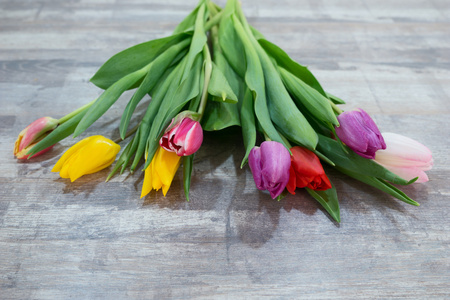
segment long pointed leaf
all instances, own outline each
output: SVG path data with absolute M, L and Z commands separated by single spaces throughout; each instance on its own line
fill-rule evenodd
M 419 206 L 420 204 L 410 198 L 403 192 L 394 186 L 390 184 L 382 179 L 374 177 L 368 176 L 353 172 L 343 168 L 336 168 L 341 172 L 360 181 L 379 189 L 391 195 L 404 202 L 415 206 Z
M 132 115 L 137 105 L 145 95 L 151 91 L 155 85 L 167 68 L 178 54 L 185 48 L 190 41 L 190 39 L 186 39 L 178 44 L 173 46 L 166 51 L 153 61 L 150 66 L 148 72 L 143 81 L 129 102 L 124 111 L 121 120 L 119 128 L 121 137 L 124 138 Z
M 332 183 L 332 188 L 324 191 L 318 191 L 307 188 L 306 189 L 309 194 L 316 199 L 335 221 L 339 223 L 340 221 L 340 211 L 338 198 L 335 186 Z

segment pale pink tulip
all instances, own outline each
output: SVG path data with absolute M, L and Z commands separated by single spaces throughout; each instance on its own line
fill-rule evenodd
M 387 146 L 385 150 L 379 150 L 376 152 L 375 161 L 397 175 L 407 180 L 410 180 L 418 176 L 417 182 L 424 182 L 428 181 L 428 177 L 425 172 L 431 169 L 433 164 L 432 152 L 424 145 L 410 138 L 394 133 L 382 133 L 384 139 Z

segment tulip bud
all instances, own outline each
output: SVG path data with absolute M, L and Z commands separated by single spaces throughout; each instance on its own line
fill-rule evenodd
M 286 187 L 291 194 L 295 194 L 295 189 L 307 187 L 314 190 L 323 191 L 331 188 L 332 186 L 322 166 L 318 157 L 310 150 L 297 146 L 290 149 L 292 154 L 289 181 Z
M 264 141 L 260 147 L 254 147 L 249 154 L 248 161 L 256 185 L 259 190 L 268 190 L 273 199 L 279 196 L 285 188 L 289 180 L 289 172 L 291 163 L 290 154 L 289 152 L 281 143 L 273 141 Z
M 344 112 L 337 117 L 340 124 L 340 126 L 336 128 L 336 133 L 340 140 L 344 143 L 356 153 L 365 158 L 373 159 L 377 150 L 386 148 L 386 145 L 382 136 L 378 128 L 370 116 L 363 110 L 359 108 L 359 110 Z
M 171 152 L 175 152 L 179 156 L 188 156 L 196 152 L 200 147 L 202 143 L 203 139 L 203 131 L 201 126 L 199 122 L 192 119 L 188 117 L 182 118 L 174 118 L 164 134 L 160 140 L 160 145 L 166 150 Z
M 44 117 L 39 119 L 38 119 L 33 122 L 20 132 L 18 137 L 15 143 L 14 151 L 14 155 L 19 159 L 24 159 L 29 158 L 27 154 L 29 150 L 54 129 L 58 126 L 58 120 L 48 117 Z M 37 156 L 51 149 L 53 145 L 39 152 L 32 156 L 33 157 Z
M 107 167 L 113 163 L 117 154 L 120 150 L 120 146 L 109 139 L 99 135 L 96 135 L 83 139 L 67 150 L 54 166 L 51 172 L 59 172 L 62 178 L 69 178 L 72 182 L 84 175 L 97 172 Z
M 428 177 L 424 171 L 427 171 L 431 169 L 433 164 L 432 152 L 424 145 L 410 138 L 394 133 L 382 133 L 387 146 L 385 150 L 378 150 L 374 160 L 381 165 L 395 174 L 407 180 L 410 180 L 417 177 L 419 178 L 416 182 L 424 182 L 428 181 Z

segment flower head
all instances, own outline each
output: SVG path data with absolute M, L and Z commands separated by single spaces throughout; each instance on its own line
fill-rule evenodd
M 409 180 L 418 177 L 417 182 L 424 182 L 428 181 L 428 177 L 425 172 L 431 169 L 433 164 L 432 152 L 424 145 L 410 138 L 394 133 L 382 133 L 387 146 L 385 150 L 379 150 L 376 154 L 375 161 L 397 175 L 407 180 Z
M 162 188 L 163 194 L 165 196 L 170 187 L 176 172 L 180 164 L 180 157 L 176 153 L 167 151 L 160 147 L 159 147 L 156 152 L 151 162 L 145 170 L 144 181 L 141 193 L 141 198 L 148 194 L 152 189 L 158 190 Z
M 48 117 L 44 117 L 39 119 L 38 119 L 33 122 L 20 132 L 18 137 L 15 143 L 14 150 L 14 154 L 17 158 L 22 159 L 28 158 L 27 154 L 29 150 L 54 129 L 58 126 L 58 120 Z M 54 146 L 51 146 L 31 156 L 33 157 L 37 156 L 51 149 Z
M 336 128 L 336 133 L 341 141 L 351 148 L 354 152 L 363 157 L 371 159 L 375 158 L 375 152 L 380 149 L 385 149 L 386 145 L 382 136 L 378 128 L 370 116 L 363 110 L 359 108 L 359 110 L 344 112 L 337 117 L 340 124 L 340 126 Z
M 307 187 L 311 189 L 321 191 L 326 190 L 332 187 L 330 182 L 317 156 L 310 150 L 297 146 L 290 149 L 292 154 L 289 181 L 286 187 L 291 194 L 295 194 L 295 189 Z
M 288 150 L 280 143 L 273 141 L 264 141 L 260 147 L 254 147 L 250 152 L 248 160 L 250 168 L 252 172 L 255 183 L 258 189 L 263 190 L 268 190 L 273 199 L 279 196 L 285 188 L 289 180 L 289 171 L 291 163 L 290 154 Z
M 72 182 L 84 175 L 97 172 L 107 167 L 113 163 L 117 154 L 120 150 L 120 146 L 109 139 L 99 135 L 96 135 L 83 139 L 67 150 L 54 166 L 51 172 L 59 172 L 62 178 L 69 178 Z
M 189 117 L 183 117 L 181 118 L 174 118 L 164 134 L 160 140 L 160 145 L 166 150 L 171 152 L 175 152 L 179 156 L 188 156 L 196 152 L 200 147 L 202 143 L 203 139 L 203 131 L 201 126 L 199 122 L 194 120 Z

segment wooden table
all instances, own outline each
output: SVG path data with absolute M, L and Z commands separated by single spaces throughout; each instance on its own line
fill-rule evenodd
M 382 132 L 396 132 L 421 141 L 433 151 L 435 164 L 428 183 L 410 185 L 403 190 L 422 205 L 413 207 L 334 171 L 329 171 L 339 191 L 342 223 L 336 224 L 303 190 L 278 202 L 256 189 L 249 168 L 238 168 L 244 153 L 239 129 L 206 134 L 204 145 L 196 156 L 190 202 L 185 201 L 182 190 L 182 175 L 179 171 L 167 196 L 154 192 L 143 199 L 139 198 L 143 176 L 140 172 L 118 176 L 105 183 L 109 169 L 71 183 L 50 172 L 57 159 L 74 141 L 69 138 L 56 145 L 52 152 L 30 161 L 17 161 L 11 153 L 18 133 L 28 124 L 42 115 L 58 118 L 97 97 L 102 92 L 88 81 L 104 61 L 115 53 L 137 43 L 169 35 L 176 25 L 196 4 L 196 0 L 15 1 L 1 0 L 0 5 L 0 165 L 0 299 L 22 299 L 227 298 L 337 298 L 446 298 L 450 297 L 449 214 L 450 25 L 450 2 L 446 0 L 418 1 L 358 1 L 302 1 L 247 0 L 242 4 L 250 22 L 270 40 L 284 48 L 295 60 L 309 66 L 326 90 L 346 100 L 346 109 L 361 107 L 373 116 Z M 99 134 L 118 137 L 118 118 L 131 94 L 127 93 L 111 110 L 83 135 Z

